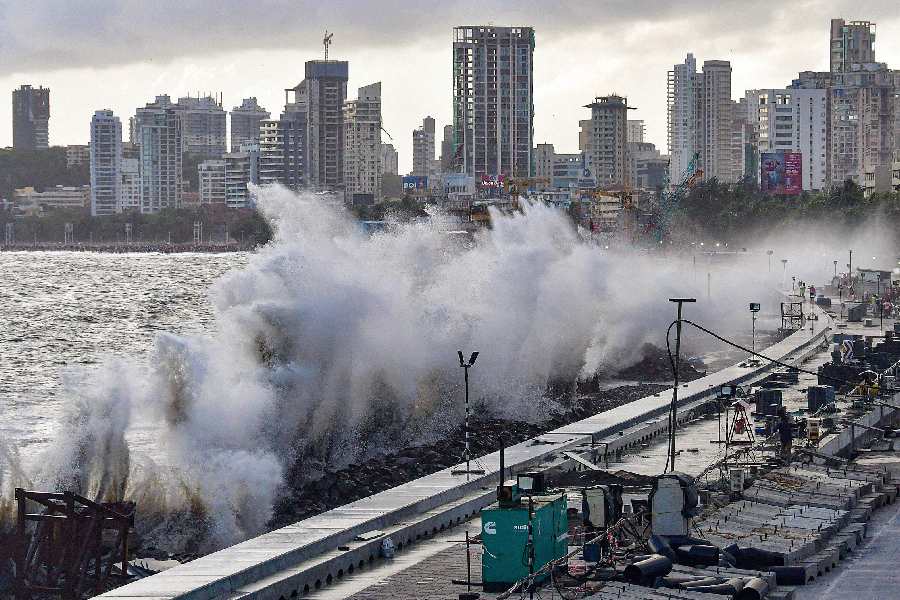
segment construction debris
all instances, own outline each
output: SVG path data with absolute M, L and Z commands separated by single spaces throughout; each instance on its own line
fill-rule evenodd
M 17 550 L 15 555 L 16 575 L 14 584 L 18 600 L 30 600 L 36 593 L 43 597 L 54 595 L 68 600 L 92 596 L 122 584 L 129 580 L 128 545 L 129 532 L 133 528 L 135 504 L 131 502 L 97 503 L 72 492 L 52 493 L 29 491 L 17 488 L 15 494 L 18 507 L 16 538 Z M 39 507 L 39 512 L 29 512 Z

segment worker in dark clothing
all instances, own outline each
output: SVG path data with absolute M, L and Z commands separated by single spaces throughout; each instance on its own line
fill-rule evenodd
M 779 418 L 777 427 L 781 445 L 781 458 L 787 463 L 790 459 L 792 448 L 793 433 L 791 419 L 783 405 L 779 410 Z

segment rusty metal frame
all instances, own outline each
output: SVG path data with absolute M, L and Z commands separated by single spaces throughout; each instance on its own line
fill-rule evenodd
M 116 578 L 123 584 L 128 578 L 127 562 L 129 530 L 134 527 L 134 502 L 97 503 L 72 492 L 53 493 L 32 491 L 16 488 L 17 515 L 15 565 L 16 569 L 15 586 L 16 600 L 31 600 L 37 593 L 44 597 L 54 595 L 64 600 L 77 600 L 89 595 L 96 595 L 109 587 Z M 104 557 L 103 530 L 115 530 L 116 538 L 110 552 Z M 28 512 L 30 502 L 43 508 L 38 512 Z M 119 562 L 119 573 L 113 573 L 113 566 Z

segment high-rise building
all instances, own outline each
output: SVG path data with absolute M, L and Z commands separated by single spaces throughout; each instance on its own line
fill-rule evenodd
M 258 145 L 245 143 L 236 151 L 224 155 L 225 167 L 225 203 L 230 208 L 244 208 L 252 205 L 252 199 L 248 188 L 249 184 L 260 184 L 259 171 L 260 153 Z
M 875 62 L 875 24 L 867 21 L 846 22 L 841 19 L 832 19 L 830 30 L 830 72 L 802 72 L 791 85 L 791 89 L 825 89 L 827 94 L 828 123 L 826 129 L 826 177 L 830 185 L 840 185 L 848 178 L 863 186 L 867 177 L 883 181 L 891 168 L 894 151 L 900 148 L 900 71 L 889 69 L 886 64 Z M 887 191 L 884 186 L 866 187 L 867 191 Z
M 122 176 L 121 172 L 122 154 L 122 127 L 120 119 L 109 109 L 96 111 L 91 119 L 90 146 L 91 216 L 114 214 L 121 211 L 121 190 Z
M 742 165 L 735 164 L 734 145 L 734 107 L 731 95 L 731 66 L 729 61 L 715 60 L 708 60 L 703 63 L 702 71 L 701 106 L 701 165 L 706 179 L 717 178 L 720 182 L 731 183 L 738 181 L 742 175 Z
M 627 120 L 627 136 L 628 142 L 640 143 L 644 142 L 645 130 L 645 124 L 643 120 Z
M 209 159 L 198 164 L 198 175 L 199 201 L 200 205 L 215 204 L 225 205 L 226 201 L 226 161 L 223 159 Z
M 344 165 L 343 169 L 346 199 L 352 199 L 358 195 L 364 195 L 374 200 L 380 198 L 382 176 L 380 163 L 381 159 L 381 82 L 359 88 L 357 100 L 346 101 L 344 108 Z
M 732 125 L 731 132 L 732 136 L 731 147 L 732 154 L 731 161 L 737 181 L 748 177 L 755 177 L 758 172 L 758 138 L 754 129 L 751 125 L 749 120 L 746 99 L 742 97 L 741 101 L 732 101 Z
M 30 85 L 23 85 L 18 89 L 12 91 L 12 110 L 13 148 L 17 150 L 26 150 L 45 149 L 49 147 L 50 89 L 45 87 L 34 88 Z
M 717 178 L 720 182 L 731 183 L 738 181 L 743 175 L 743 128 L 736 122 L 735 104 L 731 97 L 731 66 L 728 61 L 708 60 L 703 63 L 702 72 L 697 73 L 695 56 L 688 54 L 684 63 L 676 65 L 668 75 L 668 140 L 670 156 L 670 180 L 674 184 L 684 181 L 690 174 L 690 164 L 694 161 L 695 172 L 702 171 L 705 178 Z
M 454 172 L 456 150 L 455 135 L 453 125 L 446 125 L 443 129 L 443 136 L 441 146 L 441 152 L 440 156 L 441 166 L 441 170 L 446 173 Z
M 139 121 L 140 125 L 136 132 L 140 151 L 141 213 L 155 213 L 163 209 L 180 207 L 183 184 L 182 181 L 182 159 L 183 149 L 181 116 L 175 108 L 169 107 L 143 113 Z
M 826 133 L 828 117 L 827 102 L 827 91 L 822 89 L 767 89 L 763 90 L 748 90 L 745 95 L 746 119 L 756 132 L 758 153 L 782 152 L 800 152 L 802 159 L 802 184 L 804 190 L 821 190 L 828 186 L 826 158 L 828 150 Z M 758 171 L 751 175 L 759 176 Z
M 305 62 L 305 78 L 296 88 L 285 89 L 286 105 L 296 105 L 303 118 L 298 115 L 293 121 L 305 131 L 296 135 L 306 149 L 302 155 L 306 177 L 302 185 L 323 190 L 335 190 L 343 187 L 344 147 L 344 123 L 343 110 L 347 95 L 348 65 L 346 61 L 314 60 Z
M 430 175 L 433 169 L 433 162 L 435 158 L 436 146 L 436 133 L 435 120 L 430 116 L 423 118 L 422 125 L 413 131 L 413 167 L 412 174 L 424 176 Z
M 140 107 L 136 109 L 134 117 L 130 118 L 129 123 L 129 140 L 138 148 L 141 142 L 141 135 L 140 130 L 145 120 L 152 120 L 153 116 L 160 113 L 164 113 L 168 109 L 174 106 L 170 97 L 164 94 L 156 96 L 155 101 L 146 103 L 144 107 Z
M 169 95 L 158 95 L 154 101 L 136 110 L 135 116 L 130 122 L 130 140 L 139 146 L 141 142 L 138 132 L 144 121 L 163 111 L 172 110 L 177 113 L 181 121 L 183 152 L 193 154 L 203 159 L 219 159 L 226 150 L 226 114 L 219 99 L 213 96 L 201 97 L 180 97 L 177 103 L 172 103 Z
M 262 121 L 260 125 L 260 145 L 259 172 L 260 184 L 284 183 L 284 134 L 282 122 L 278 119 L 268 119 Z
M 139 157 L 139 150 L 136 144 L 131 141 L 124 141 L 123 144 L 123 159 L 129 159 L 127 158 L 138 159 Z M 129 126 L 131 126 L 133 119 L 132 117 L 129 121 Z
M 845 179 L 853 179 L 862 185 L 865 173 L 890 168 L 898 134 L 895 115 L 898 110 L 897 94 L 900 89 L 900 78 L 886 68 L 879 71 L 842 74 L 831 90 L 831 183 L 839 186 Z
M 412 175 L 417 176 L 428 176 L 432 168 L 432 162 L 435 157 L 435 121 L 432 117 L 428 116 L 423 119 L 422 125 L 413 131 L 413 164 Z
M 311 135 L 309 104 L 296 98 L 294 102 L 286 104 L 280 118 L 280 135 L 282 144 L 283 160 L 283 178 L 282 183 L 291 189 L 298 191 L 312 185 L 312 178 L 315 167 L 311 164 L 309 139 Z
M 700 117 L 700 97 L 702 76 L 697 73 L 696 60 L 690 52 L 683 63 L 675 65 L 668 75 L 667 118 L 668 146 L 670 157 L 670 180 L 674 185 L 686 179 L 691 161 L 700 151 L 700 137 L 699 133 Z
M 457 144 L 461 146 L 461 171 L 471 176 L 499 176 L 528 177 L 532 170 L 533 130 L 533 71 L 534 29 L 527 27 L 461 26 L 454 28 L 453 61 L 453 123 Z
M 382 175 L 398 175 L 399 171 L 398 160 L 398 153 L 392 144 L 388 143 L 381 143 L 381 163 Z
M 843 19 L 832 19 L 830 29 L 830 72 L 839 73 L 851 71 L 854 64 L 875 63 L 874 43 L 875 39 L 875 24 L 867 21 L 852 21 L 848 23 Z
M 180 97 L 175 107 L 180 113 L 182 117 L 183 152 L 193 154 L 206 159 L 219 159 L 226 151 L 227 116 L 220 99 L 213 96 L 197 97 Z
M 307 140 L 307 115 L 305 103 L 296 101 L 287 104 L 279 119 L 275 120 L 271 119 L 261 121 L 260 128 L 259 157 L 259 176 L 261 184 L 278 183 L 298 192 L 309 185 L 308 149 Z
M 250 97 L 243 100 L 241 105 L 233 108 L 231 112 L 231 123 L 230 146 L 232 152 L 239 151 L 242 144 L 259 144 L 260 122 L 270 118 L 270 113 L 258 104 L 256 97 Z
M 586 140 L 585 153 L 587 166 L 592 172 L 599 186 L 608 187 L 620 187 L 630 184 L 627 136 L 627 111 L 633 107 L 627 107 L 627 98 L 615 95 L 597 98 L 585 107 L 591 109 L 591 119 L 580 121 L 583 134 Z
M 123 158 L 121 165 L 120 201 L 119 212 L 140 211 L 141 207 L 141 193 L 140 162 L 138 158 Z

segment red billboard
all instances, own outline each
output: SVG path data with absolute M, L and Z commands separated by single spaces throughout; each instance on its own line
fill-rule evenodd
M 798 152 L 784 151 L 762 152 L 760 158 L 760 166 L 761 170 L 760 185 L 762 192 L 778 195 L 799 195 L 802 191 L 802 154 Z

